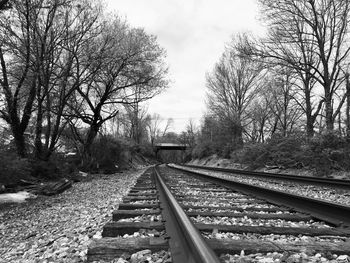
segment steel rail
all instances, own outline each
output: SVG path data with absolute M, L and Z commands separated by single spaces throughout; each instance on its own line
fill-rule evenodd
M 170 250 L 171 248 L 172 259 L 174 263 L 219 263 L 220 261 L 213 250 L 208 245 L 199 231 L 188 217 L 165 184 L 156 167 L 154 168 L 156 181 L 159 191 L 159 198 L 162 211 L 162 215 L 165 219 L 165 225 L 167 234 L 170 236 L 169 242 Z
M 273 204 L 286 206 L 298 211 L 309 214 L 313 217 L 331 224 L 335 226 L 350 227 L 350 206 L 346 206 L 304 196 L 271 189 L 240 182 L 232 180 L 219 178 L 204 174 L 197 171 L 190 171 L 184 168 L 169 166 L 171 168 L 176 169 L 191 174 L 204 178 L 210 181 L 246 194 L 261 198 Z
M 261 172 L 243 170 L 226 168 L 212 167 L 199 166 L 193 165 L 182 165 L 182 166 L 199 169 L 215 171 L 245 175 L 250 176 L 265 177 L 273 179 L 293 181 L 294 182 L 320 185 L 324 186 L 342 188 L 346 189 L 350 189 L 350 180 L 335 179 L 327 178 L 323 178 L 307 176 L 303 176 L 284 174 Z

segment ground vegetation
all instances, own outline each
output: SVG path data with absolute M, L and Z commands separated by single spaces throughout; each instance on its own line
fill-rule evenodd
M 101 1 L 42 0 L 0 1 L 0 114 L 2 130 L 1 151 L 0 155 L 6 158 L 1 162 L 8 162 L 7 166 L 21 170 L 15 173 L 19 175 L 25 172 L 18 163 L 41 164 L 30 168 L 41 173 L 39 168 L 53 165 L 60 169 L 61 157 L 73 152 L 77 155 L 79 161 L 73 163 L 80 169 L 91 170 L 102 165 L 111 168 L 122 154 L 122 149 L 133 150 L 134 144 L 139 145 L 148 141 L 149 135 L 147 131 L 151 120 L 143 104 L 164 90 L 168 86 L 167 67 L 164 61 L 165 51 L 159 45 L 155 36 L 149 34 L 142 28 L 136 28 L 129 25 L 126 20 L 113 13 L 108 12 Z M 109 160 L 100 150 L 104 145 L 109 153 L 115 153 L 115 160 Z M 120 129 L 114 133 L 112 127 L 117 121 Z M 48 175 L 49 171 L 43 171 L 49 178 L 56 174 Z
M 349 95 L 349 69 L 350 61 L 349 52 L 350 34 L 348 24 L 350 17 L 350 7 L 348 2 L 340 0 L 273 1 L 267 0 L 259 0 L 261 20 L 266 27 L 266 34 L 258 37 L 248 33 L 241 33 L 233 37 L 222 56 L 207 76 L 207 113 L 203 118 L 192 152 L 192 158 L 201 158 L 214 154 L 227 158 L 232 158 L 238 162 L 245 163 L 254 168 L 265 166 L 310 168 L 316 170 L 320 174 L 326 174 L 333 170 L 350 170 L 347 164 L 349 143 Z

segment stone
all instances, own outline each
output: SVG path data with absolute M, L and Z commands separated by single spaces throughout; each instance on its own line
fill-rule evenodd
M 286 261 L 286 263 L 298 263 L 300 260 L 300 255 L 296 254 L 292 254 L 294 255 L 289 256 Z
M 323 256 L 319 253 L 318 253 L 313 257 L 317 258 L 321 258 Z
M 348 256 L 346 255 L 341 255 L 337 257 L 337 260 L 345 261 L 346 262 L 345 260 L 349 259 L 348 258 Z
M 93 235 L 93 238 L 97 239 L 101 239 L 102 238 L 102 234 L 101 231 L 97 231 L 95 235 Z
M 273 258 L 264 258 L 262 259 L 261 259 L 257 262 L 262 263 L 271 263 L 275 262 Z
M 152 253 L 151 250 L 147 249 L 145 250 L 139 251 L 131 255 L 130 261 L 131 263 L 135 263 L 139 260 L 146 256 L 147 255 Z
M 280 259 L 281 261 L 282 262 L 286 261 L 290 254 L 286 251 L 286 253 L 285 251 Z

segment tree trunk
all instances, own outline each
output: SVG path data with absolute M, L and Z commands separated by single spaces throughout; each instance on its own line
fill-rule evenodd
M 312 115 L 311 95 L 310 93 L 309 82 L 310 81 L 305 81 L 304 83 L 305 87 L 304 86 L 305 100 L 305 105 L 306 123 L 306 129 L 307 137 L 311 138 L 312 137 L 314 136 L 314 123 L 315 121 Z
M 22 109 L 19 108 L 19 97 L 12 93 L 12 89 L 9 84 L 8 80 L 7 69 L 2 49 L 0 46 L 0 61 L 2 73 L 2 79 L 1 84 L 2 88 L 2 92 L 5 97 L 5 102 L 7 114 L 6 115 L 6 122 L 10 125 L 13 137 L 15 142 L 16 150 L 18 154 L 21 158 L 27 158 L 27 153 L 24 133 L 27 127 L 32 114 L 32 107 L 36 92 L 36 75 L 29 87 L 29 92 L 25 99 L 24 104 L 24 108 Z M 25 70 L 24 74 L 26 75 L 27 71 Z M 19 90 L 20 86 L 16 88 Z M 19 114 L 22 113 L 22 116 Z
M 325 93 L 325 119 L 326 127 L 327 131 L 333 131 L 334 127 L 333 111 L 332 94 L 325 88 L 326 92 Z
M 37 110 L 37 115 L 35 133 L 35 140 L 34 144 L 35 148 L 34 153 L 36 158 L 41 159 L 42 157 L 42 150 L 43 150 L 41 138 L 42 132 L 43 111 L 43 102 L 41 98 L 41 92 L 40 87 L 37 93 L 37 103 L 38 101 Z
M 26 149 L 24 132 L 22 132 L 19 128 L 12 125 L 11 124 L 12 133 L 14 137 L 14 140 L 16 148 L 17 153 L 21 158 L 25 158 L 27 157 L 27 153 Z
M 264 130 L 265 122 L 262 122 L 260 126 L 259 133 L 260 131 L 260 142 L 263 143 L 265 142 L 264 134 Z
M 341 111 L 339 111 L 338 118 L 338 125 L 339 135 L 342 136 L 342 132 L 341 121 Z
M 99 124 L 94 123 L 92 124 L 91 124 L 85 141 L 83 147 L 82 165 L 85 169 L 86 168 L 90 169 L 93 164 L 92 149 L 92 145 L 98 133 L 100 126 Z
M 278 117 L 275 117 L 274 123 L 273 123 L 271 131 L 271 136 L 273 136 L 276 132 L 278 124 Z
M 239 149 L 243 147 L 243 128 L 241 124 L 239 123 L 234 125 L 234 145 L 235 149 Z
M 349 140 L 350 138 L 350 85 L 349 74 L 347 74 L 346 77 L 346 98 L 347 102 L 346 107 L 346 135 Z
M 45 139 L 45 143 L 44 147 L 46 154 L 45 154 L 47 157 L 48 147 L 49 149 L 50 137 L 52 125 L 51 120 L 51 111 L 50 113 L 51 107 L 51 98 L 49 92 L 47 92 L 46 101 L 46 119 L 47 125 L 46 123 Z

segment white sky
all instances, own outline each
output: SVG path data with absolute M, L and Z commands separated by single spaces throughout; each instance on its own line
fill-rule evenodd
M 118 14 L 125 18 L 132 26 L 145 28 L 146 32 L 157 36 L 158 42 L 167 52 L 166 62 L 169 66 L 169 76 L 172 81 L 168 90 L 149 101 L 149 113 L 158 113 L 164 118 L 174 118 L 173 132 L 182 132 L 191 117 L 198 124 L 205 111 L 205 73 L 212 70 L 213 66 L 219 59 L 224 50 L 225 43 L 229 42 L 233 34 L 244 31 L 250 31 L 258 34 L 263 30 L 258 21 L 258 8 L 256 0 L 107 0 L 109 8 L 116 10 Z

